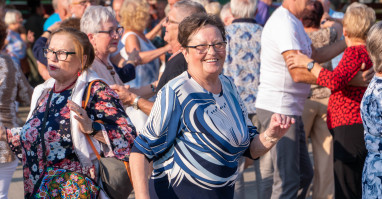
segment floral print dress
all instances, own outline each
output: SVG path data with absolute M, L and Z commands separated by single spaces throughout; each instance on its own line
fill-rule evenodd
M 49 112 L 44 134 L 44 140 L 46 148 L 46 154 L 47 163 L 43 161 L 42 146 L 40 132 L 48 98 L 51 90 L 42 97 L 39 102 L 31 117 L 22 128 L 7 129 L 7 136 L 10 147 L 22 161 L 24 173 L 24 183 L 25 197 L 28 198 L 33 192 L 35 186 L 41 186 L 36 184 L 42 176 L 45 164 L 48 166 L 66 169 L 84 174 L 90 177 L 95 167 L 83 167 L 78 158 L 72 141 L 70 125 L 70 111 L 68 107 L 67 102 L 72 93 L 72 89 L 53 94 L 49 107 Z M 131 147 L 133 143 L 135 134 L 135 130 L 123 109 L 123 107 L 118 98 L 117 94 L 102 82 L 95 82 L 92 87 L 90 98 L 86 110 L 89 117 L 94 121 L 100 120 L 103 121 L 109 138 L 112 151 L 116 158 L 127 161 L 129 156 Z
M 362 198 L 375 199 L 379 198 L 380 199 L 382 198 L 382 77 L 374 76 L 367 89 L 363 97 L 361 104 L 361 115 L 363 123 L 364 129 L 364 136 L 366 147 L 368 153 L 364 165 L 362 176 Z

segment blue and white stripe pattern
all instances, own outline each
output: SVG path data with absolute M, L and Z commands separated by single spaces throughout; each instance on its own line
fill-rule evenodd
M 222 85 L 222 93 L 218 95 L 210 93 L 204 89 L 190 77 L 187 71 L 171 81 L 158 93 L 157 98 L 145 127 L 135 141 L 135 147 L 149 158 L 154 160 L 154 168 L 152 179 L 167 178 L 172 188 L 181 188 L 184 180 L 196 186 L 206 190 L 223 189 L 228 186 L 232 187 L 235 182 L 238 160 L 248 148 L 250 142 L 257 132 L 248 119 L 246 110 L 233 83 L 226 76 L 219 75 Z

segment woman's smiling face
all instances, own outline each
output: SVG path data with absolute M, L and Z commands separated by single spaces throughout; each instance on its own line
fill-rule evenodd
M 203 76 L 214 75 L 218 76 L 221 73 L 226 56 L 225 43 L 223 44 L 224 41 L 220 32 L 218 28 L 214 26 L 210 25 L 206 25 L 198 30 L 194 33 L 190 35 L 188 46 L 209 45 L 221 44 L 224 46 L 219 45 L 219 47 L 215 46 L 208 46 L 206 52 L 201 51 L 196 48 L 189 47 L 183 50 L 185 58 L 188 63 L 188 67 L 192 70 L 198 71 L 198 73 L 203 73 Z

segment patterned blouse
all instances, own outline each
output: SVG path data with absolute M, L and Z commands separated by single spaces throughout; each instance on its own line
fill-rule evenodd
M 249 114 L 256 114 L 255 102 L 257 96 L 260 74 L 260 60 L 261 44 L 260 46 L 261 39 L 262 27 L 256 23 L 255 19 L 235 19 L 232 24 L 226 27 L 228 45 L 226 46 L 227 56 L 223 68 L 223 74 L 230 78 L 235 84 Z
M 45 165 L 59 168 L 66 169 L 84 174 L 90 177 L 94 166 L 91 168 L 82 166 L 76 154 L 71 137 L 70 122 L 70 111 L 67 105 L 67 101 L 70 97 L 72 93 L 72 89 L 57 93 L 53 93 L 49 108 L 49 112 L 44 134 L 44 143 L 46 147 L 47 164 L 43 160 L 43 156 L 40 132 L 48 98 L 51 91 L 47 92 L 41 99 L 31 117 L 22 128 L 7 129 L 7 136 L 10 147 L 22 161 L 24 173 L 24 188 L 26 198 L 33 192 L 34 186 L 40 186 L 36 184 L 42 175 Z M 94 121 L 99 120 L 103 121 L 109 137 L 114 155 L 119 159 L 127 161 L 130 153 L 130 149 L 133 143 L 135 133 L 135 129 L 131 127 L 129 120 L 125 113 L 116 93 L 105 84 L 101 82 L 97 82 L 93 84 L 90 95 L 92 96 L 86 109 L 88 116 Z
M 218 94 L 212 94 L 201 87 L 186 71 L 168 83 L 159 92 L 145 127 L 135 141 L 133 151 L 144 154 L 148 159 L 153 160 L 153 171 L 149 186 L 151 198 L 192 198 L 196 193 L 204 198 L 232 198 L 234 185 L 237 175 L 238 160 L 244 153 L 249 154 L 248 146 L 257 132 L 248 119 L 246 110 L 234 85 L 227 77 L 220 74 L 219 78 L 222 84 L 222 92 Z
M 334 28 L 330 27 L 322 29 L 319 29 L 319 30 L 307 33 L 310 38 L 312 41 L 312 45 L 316 48 L 320 48 L 324 46 L 329 45 L 335 42 L 337 37 L 337 33 Z M 331 91 L 327 88 L 322 86 L 316 85 L 311 85 L 311 91 L 309 97 L 313 99 L 318 99 L 327 98 L 331 95 Z M 329 61 L 324 63 L 320 63 L 321 66 L 331 71 L 333 70 L 332 64 L 331 61 Z
M 377 198 L 382 195 L 382 181 L 381 183 L 382 175 L 382 107 L 382 77 L 374 76 L 367 89 L 363 97 L 361 104 L 361 115 L 363 123 L 364 129 L 365 142 L 368 153 L 365 162 L 362 175 L 362 198 Z
M 4 48 L 5 52 L 9 54 L 16 65 L 20 67 L 20 60 L 24 58 L 26 55 L 26 45 L 22 39 L 21 38 L 20 34 L 11 30 L 8 30 L 8 34 L 6 39 L 8 42 L 5 46 Z
M 329 130 L 344 125 L 363 124 L 360 115 L 360 104 L 363 95 L 366 89 L 365 87 L 361 87 L 349 86 L 348 84 L 360 69 L 362 63 L 366 63 L 366 70 L 373 66 L 364 44 L 359 46 L 352 46 L 345 49 L 344 55 L 339 64 L 332 72 L 324 68 L 321 71 L 317 80 L 317 84 L 327 87 L 331 90 L 332 94 L 329 99 L 328 108 L 327 122 Z

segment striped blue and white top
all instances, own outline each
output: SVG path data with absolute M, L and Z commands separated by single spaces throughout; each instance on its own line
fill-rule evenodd
M 248 118 L 246 110 L 233 83 L 224 75 L 219 75 L 222 85 L 222 92 L 218 94 L 212 94 L 200 86 L 186 71 L 171 81 L 159 91 L 155 102 L 145 127 L 136 138 L 133 151 L 145 154 L 148 159 L 153 161 L 154 170 L 150 182 L 150 198 L 193 198 L 197 196 L 205 198 L 232 198 L 237 172 L 238 160 L 244 153 L 248 155 L 250 142 L 257 133 Z

